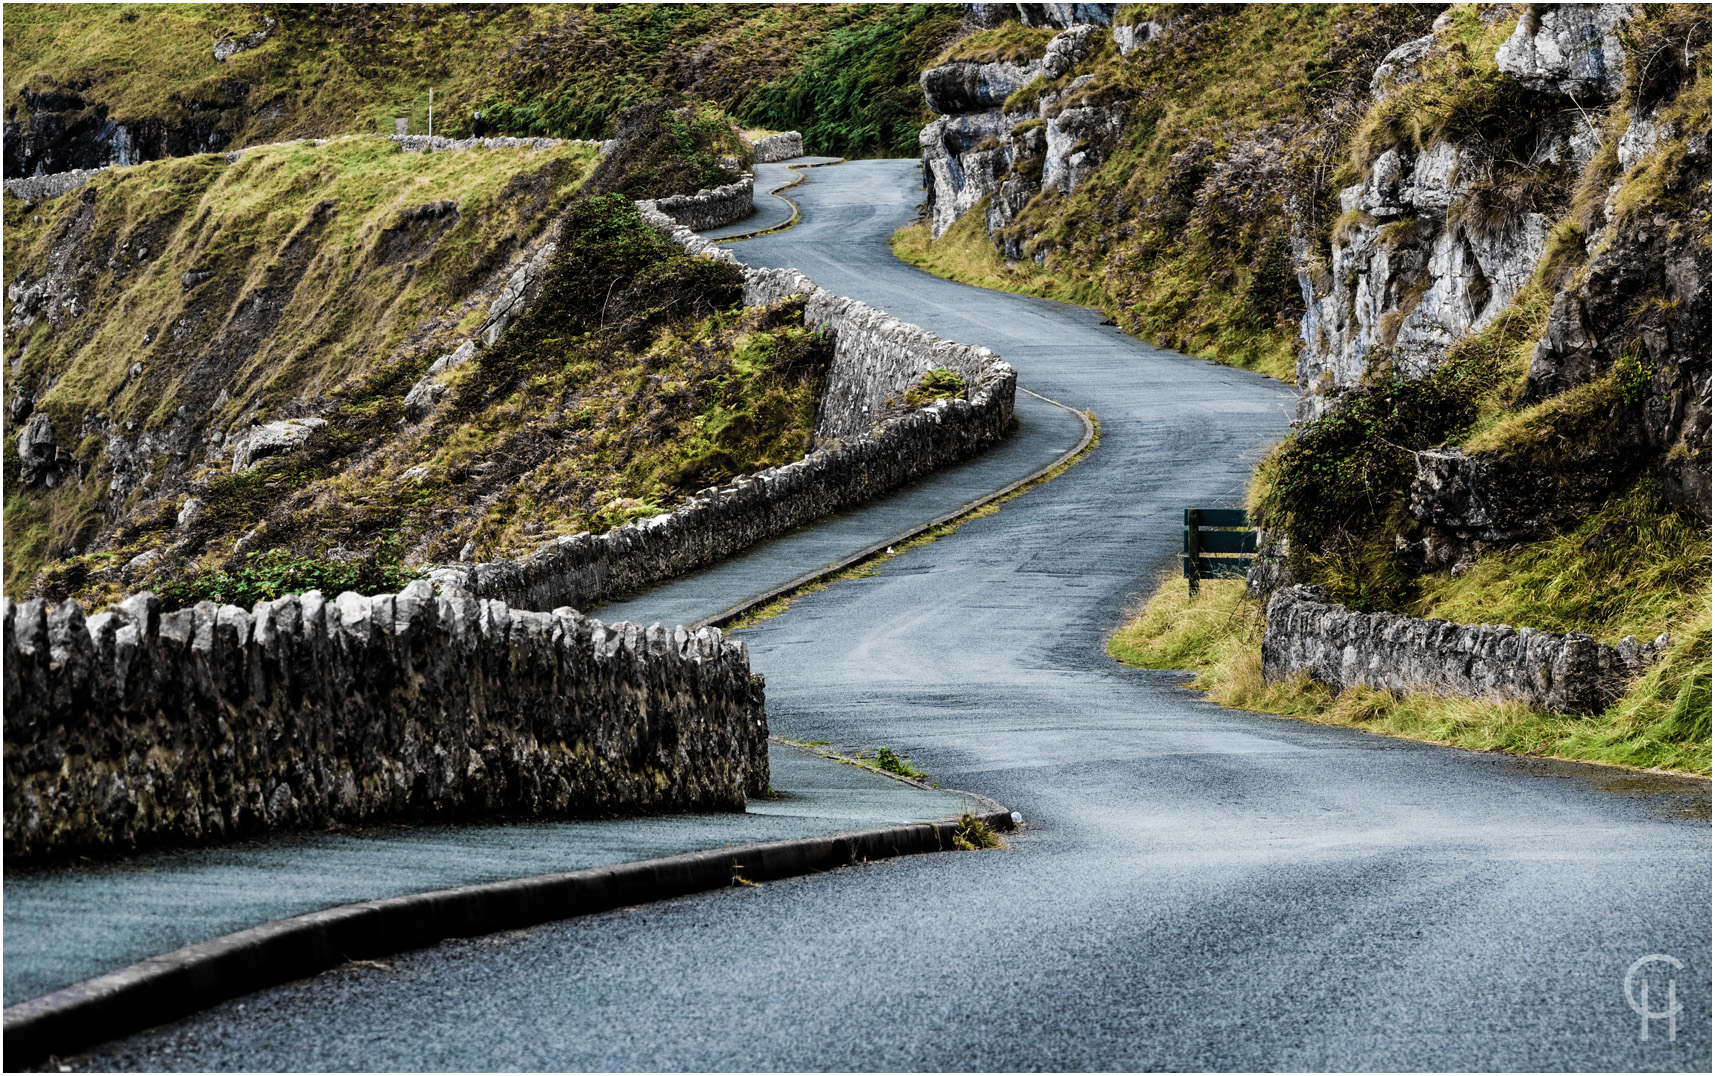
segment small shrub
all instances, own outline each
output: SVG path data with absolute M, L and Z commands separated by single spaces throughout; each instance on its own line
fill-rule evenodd
M 341 562 L 321 557 L 297 557 L 285 548 L 247 554 L 238 568 L 197 573 L 160 586 L 158 593 L 164 611 L 186 608 L 205 600 L 249 609 L 257 602 L 273 600 L 288 594 L 317 590 L 331 598 L 347 590 L 367 595 L 399 592 L 420 574 L 399 564 L 397 543 L 391 543 L 353 561 Z
M 1622 400 L 1628 405 L 1641 403 L 1649 389 L 1653 372 L 1650 363 L 1640 347 L 1624 349 L 1616 364 L 1615 372 Z
M 628 199 L 658 198 L 695 192 L 734 183 L 740 173 L 721 164 L 721 157 L 737 157 L 741 165 L 748 163 L 749 149 L 735 134 L 731 119 L 713 105 L 687 103 L 678 97 L 669 97 L 636 105 L 619 114 L 615 124 L 616 149 L 595 169 L 584 189 L 589 194 L 622 194 Z

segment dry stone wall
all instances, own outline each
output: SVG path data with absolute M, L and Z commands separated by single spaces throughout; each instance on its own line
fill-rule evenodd
M 207 603 L 165 615 L 148 592 L 87 619 L 76 603 L 4 602 L 5 852 L 11 861 L 164 844 L 202 843 L 275 829 L 313 827 L 413 814 L 559 816 L 672 809 L 739 809 L 769 781 L 761 678 L 752 678 L 744 643 L 723 639 L 719 630 L 606 625 L 567 609 L 531 613 L 418 581 L 396 596 L 324 598 L 315 592 L 241 608 Z
M 75 169 L 60 173 L 4 180 L 4 189 L 22 202 L 34 202 L 58 197 L 82 187 L 107 168 L 98 167 L 85 169 Z
M 862 437 L 891 410 L 922 375 L 934 369 L 949 369 L 963 376 L 968 386 L 967 398 L 974 400 L 985 384 L 1016 381 L 1009 367 L 989 348 L 953 343 L 858 301 L 833 294 L 792 268 L 749 270 L 743 297 L 746 305 L 766 305 L 796 294 L 805 297 L 805 325 L 824 327 L 834 335 L 835 347 L 819 409 L 816 434 L 819 444 Z M 1006 411 L 1010 414 L 1013 388 L 1004 389 Z
M 1628 681 L 1643 671 L 1668 639 L 1642 644 L 1629 637 L 1615 648 L 1581 633 L 1555 633 L 1498 625 L 1462 625 L 1436 619 L 1417 619 L 1389 613 L 1360 614 L 1338 605 L 1321 588 L 1298 586 L 1277 591 L 1267 606 L 1267 627 L 1262 649 L 1264 679 L 1272 683 L 1302 671 L 1337 692 L 1361 684 L 1397 693 L 1424 692 L 1495 700 L 1519 700 L 1556 712 L 1588 714 L 1599 712 L 1622 693 Z
M 395 596 L 292 596 L 246 610 L 209 603 L 166 615 L 147 592 L 88 619 L 76 604 L 4 603 L 5 853 L 23 860 L 149 845 L 210 842 L 250 833 L 410 814 L 557 815 L 668 809 L 742 809 L 746 795 L 768 786 L 762 680 L 751 676 L 744 645 L 723 640 L 718 630 L 604 625 L 573 609 L 714 563 L 763 540 L 902 485 L 998 443 L 1010 422 L 1017 375 L 990 351 L 947 342 L 850 299 L 834 296 L 794 271 L 747 269 L 747 304 L 804 295 L 806 323 L 833 333 L 836 354 L 815 451 L 803 459 L 705 491 L 677 511 L 605 533 L 557 539 L 520 560 L 440 568 Z M 514 275 L 479 336 L 488 344 L 527 303 L 554 243 L 551 235 Z M 953 368 L 967 379 L 965 396 L 911 409 L 890 402 L 926 371 Z M 737 260 L 646 202 L 639 211 L 691 253 Z
M 804 150 L 801 132 L 787 131 L 763 136 L 749 142 L 755 163 L 771 163 L 803 156 Z
M 673 221 L 694 231 L 714 229 L 745 219 L 754 213 L 754 177 L 747 173 L 734 183 L 711 189 L 702 190 L 690 195 L 680 195 L 640 202 L 638 206 L 650 206 Z

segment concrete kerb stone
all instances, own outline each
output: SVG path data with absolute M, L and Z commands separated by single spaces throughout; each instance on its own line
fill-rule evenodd
M 432 945 L 449 938 L 476 936 L 728 887 L 742 879 L 760 882 L 822 872 L 867 861 L 952 849 L 959 822 L 942 820 L 698 852 L 646 861 L 469 886 L 344 905 L 263 924 L 151 958 L 4 1010 L 4 1048 L 10 1070 L 76 1052 L 268 987 L 318 973 L 351 960 L 372 959 Z M 1014 829 L 1012 814 L 1003 809 L 978 816 L 992 830 Z
M 986 494 L 934 519 L 881 540 L 837 561 L 753 597 L 692 625 L 691 631 L 711 626 L 722 627 L 753 609 L 845 570 L 892 546 L 903 543 L 931 530 L 961 518 L 1036 481 L 1079 456 L 1090 444 L 1094 436 L 1094 428 L 1088 416 L 1083 412 L 1029 390 L 1020 388 L 1032 396 L 1078 415 L 1084 426 L 1084 433 L 1078 445 L 1038 470 L 1002 488 Z

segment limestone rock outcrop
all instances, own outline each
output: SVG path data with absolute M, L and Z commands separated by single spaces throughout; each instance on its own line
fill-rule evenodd
M 1065 28 L 1082 24 L 1109 25 L 1122 5 L 1115 3 L 970 3 L 965 5 L 968 19 L 975 25 L 983 27 L 997 26 L 1010 19 L 1015 19 L 1026 26 Z
M 1357 384 L 1383 355 L 1400 375 L 1419 378 L 1440 364 L 1452 342 L 1491 323 L 1529 280 L 1546 249 L 1550 218 L 1532 209 L 1478 204 L 1492 195 L 1481 189 L 1495 166 L 1491 150 L 1443 138 L 1419 152 L 1401 144 L 1376 156 L 1362 182 L 1340 191 L 1341 227 L 1337 229 L 1325 264 L 1305 236 L 1292 243 L 1306 305 L 1297 373 L 1301 420 L 1321 415 L 1334 395 Z M 1550 5 L 1540 14 L 1527 10 L 1496 58 L 1497 65 L 1533 93 L 1570 95 L 1586 107 L 1561 109 L 1557 125 L 1540 130 L 1529 167 L 1560 166 L 1575 174 L 1591 163 L 1604 140 L 1599 118 L 1588 109 L 1616 96 L 1625 85 L 1617 29 L 1626 17 L 1625 5 Z M 1372 92 L 1382 98 L 1419 79 L 1417 68 L 1437 49 L 1454 48 L 1447 23 L 1438 32 L 1403 44 L 1385 56 L 1371 80 Z
M 17 448 L 20 459 L 20 480 L 25 487 L 39 485 L 52 489 L 77 473 L 78 467 L 75 457 L 68 451 L 57 444 L 49 416 L 43 412 L 33 413 L 17 436 Z
M 237 472 L 252 470 L 266 459 L 291 453 L 303 447 L 316 431 L 326 426 L 325 420 L 313 417 L 278 421 L 257 427 L 233 440 L 232 471 Z
M 1614 98 L 1625 85 L 1624 51 L 1618 33 L 1631 14 L 1628 3 L 1540 5 L 1541 11 L 1526 10 L 1511 37 L 1496 51 L 1496 66 L 1532 90 L 1559 93 L 1574 99 Z
M 222 38 L 213 45 L 213 55 L 216 61 L 224 63 L 238 53 L 256 48 L 268 40 L 278 26 L 277 20 L 270 16 L 264 15 L 264 28 L 246 35 Z
M 924 127 L 920 134 L 931 236 L 938 237 L 985 199 L 990 200 L 984 224 L 991 236 L 1010 221 L 1042 190 L 1069 194 L 1091 174 L 1116 144 L 1125 113 L 1120 102 L 1088 97 L 1089 75 L 1076 77 L 1059 89 L 1042 91 L 1024 102 L 1016 99 L 1033 84 L 1059 81 L 1094 56 L 1099 26 L 1072 13 L 1075 20 L 1049 42 L 1042 58 L 1028 62 L 949 63 L 924 71 L 919 81 L 928 107 L 940 117 Z

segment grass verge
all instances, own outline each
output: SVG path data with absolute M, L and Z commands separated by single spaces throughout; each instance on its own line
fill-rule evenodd
M 1222 705 L 1457 747 L 1706 776 L 1710 775 L 1711 594 L 1706 583 L 1673 627 L 1670 651 L 1627 694 L 1598 716 L 1559 716 L 1525 704 L 1419 694 L 1397 696 L 1361 685 L 1336 695 L 1306 675 L 1271 684 L 1263 681 L 1260 650 L 1265 623 L 1261 604 L 1245 597 L 1242 580 L 1204 581 L 1196 599 L 1189 598 L 1183 580 L 1165 576 L 1143 610 L 1109 638 L 1108 652 L 1120 662 L 1142 668 L 1187 670 L 1197 674 L 1190 684 Z
M 1057 300 L 1103 311 L 1111 319 L 1117 319 L 1116 303 L 1098 283 L 1049 270 L 1031 260 L 1009 261 L 998 252 L 986 233 L 986 200 L 963 215 L 940 239 L 932 239 L 926 221 L 904 224 L 889 240 L 897 258 L 936 276 L 974 286 Z M 1295 381 L 1296 359 L 1289 341 L 1260 334 L 1248 339 L 1243 348 L 1230 348 L 1221 343 L 1194 346 L 1185 353 L 1197 358 L 1258 372 L 1290 384 Z

